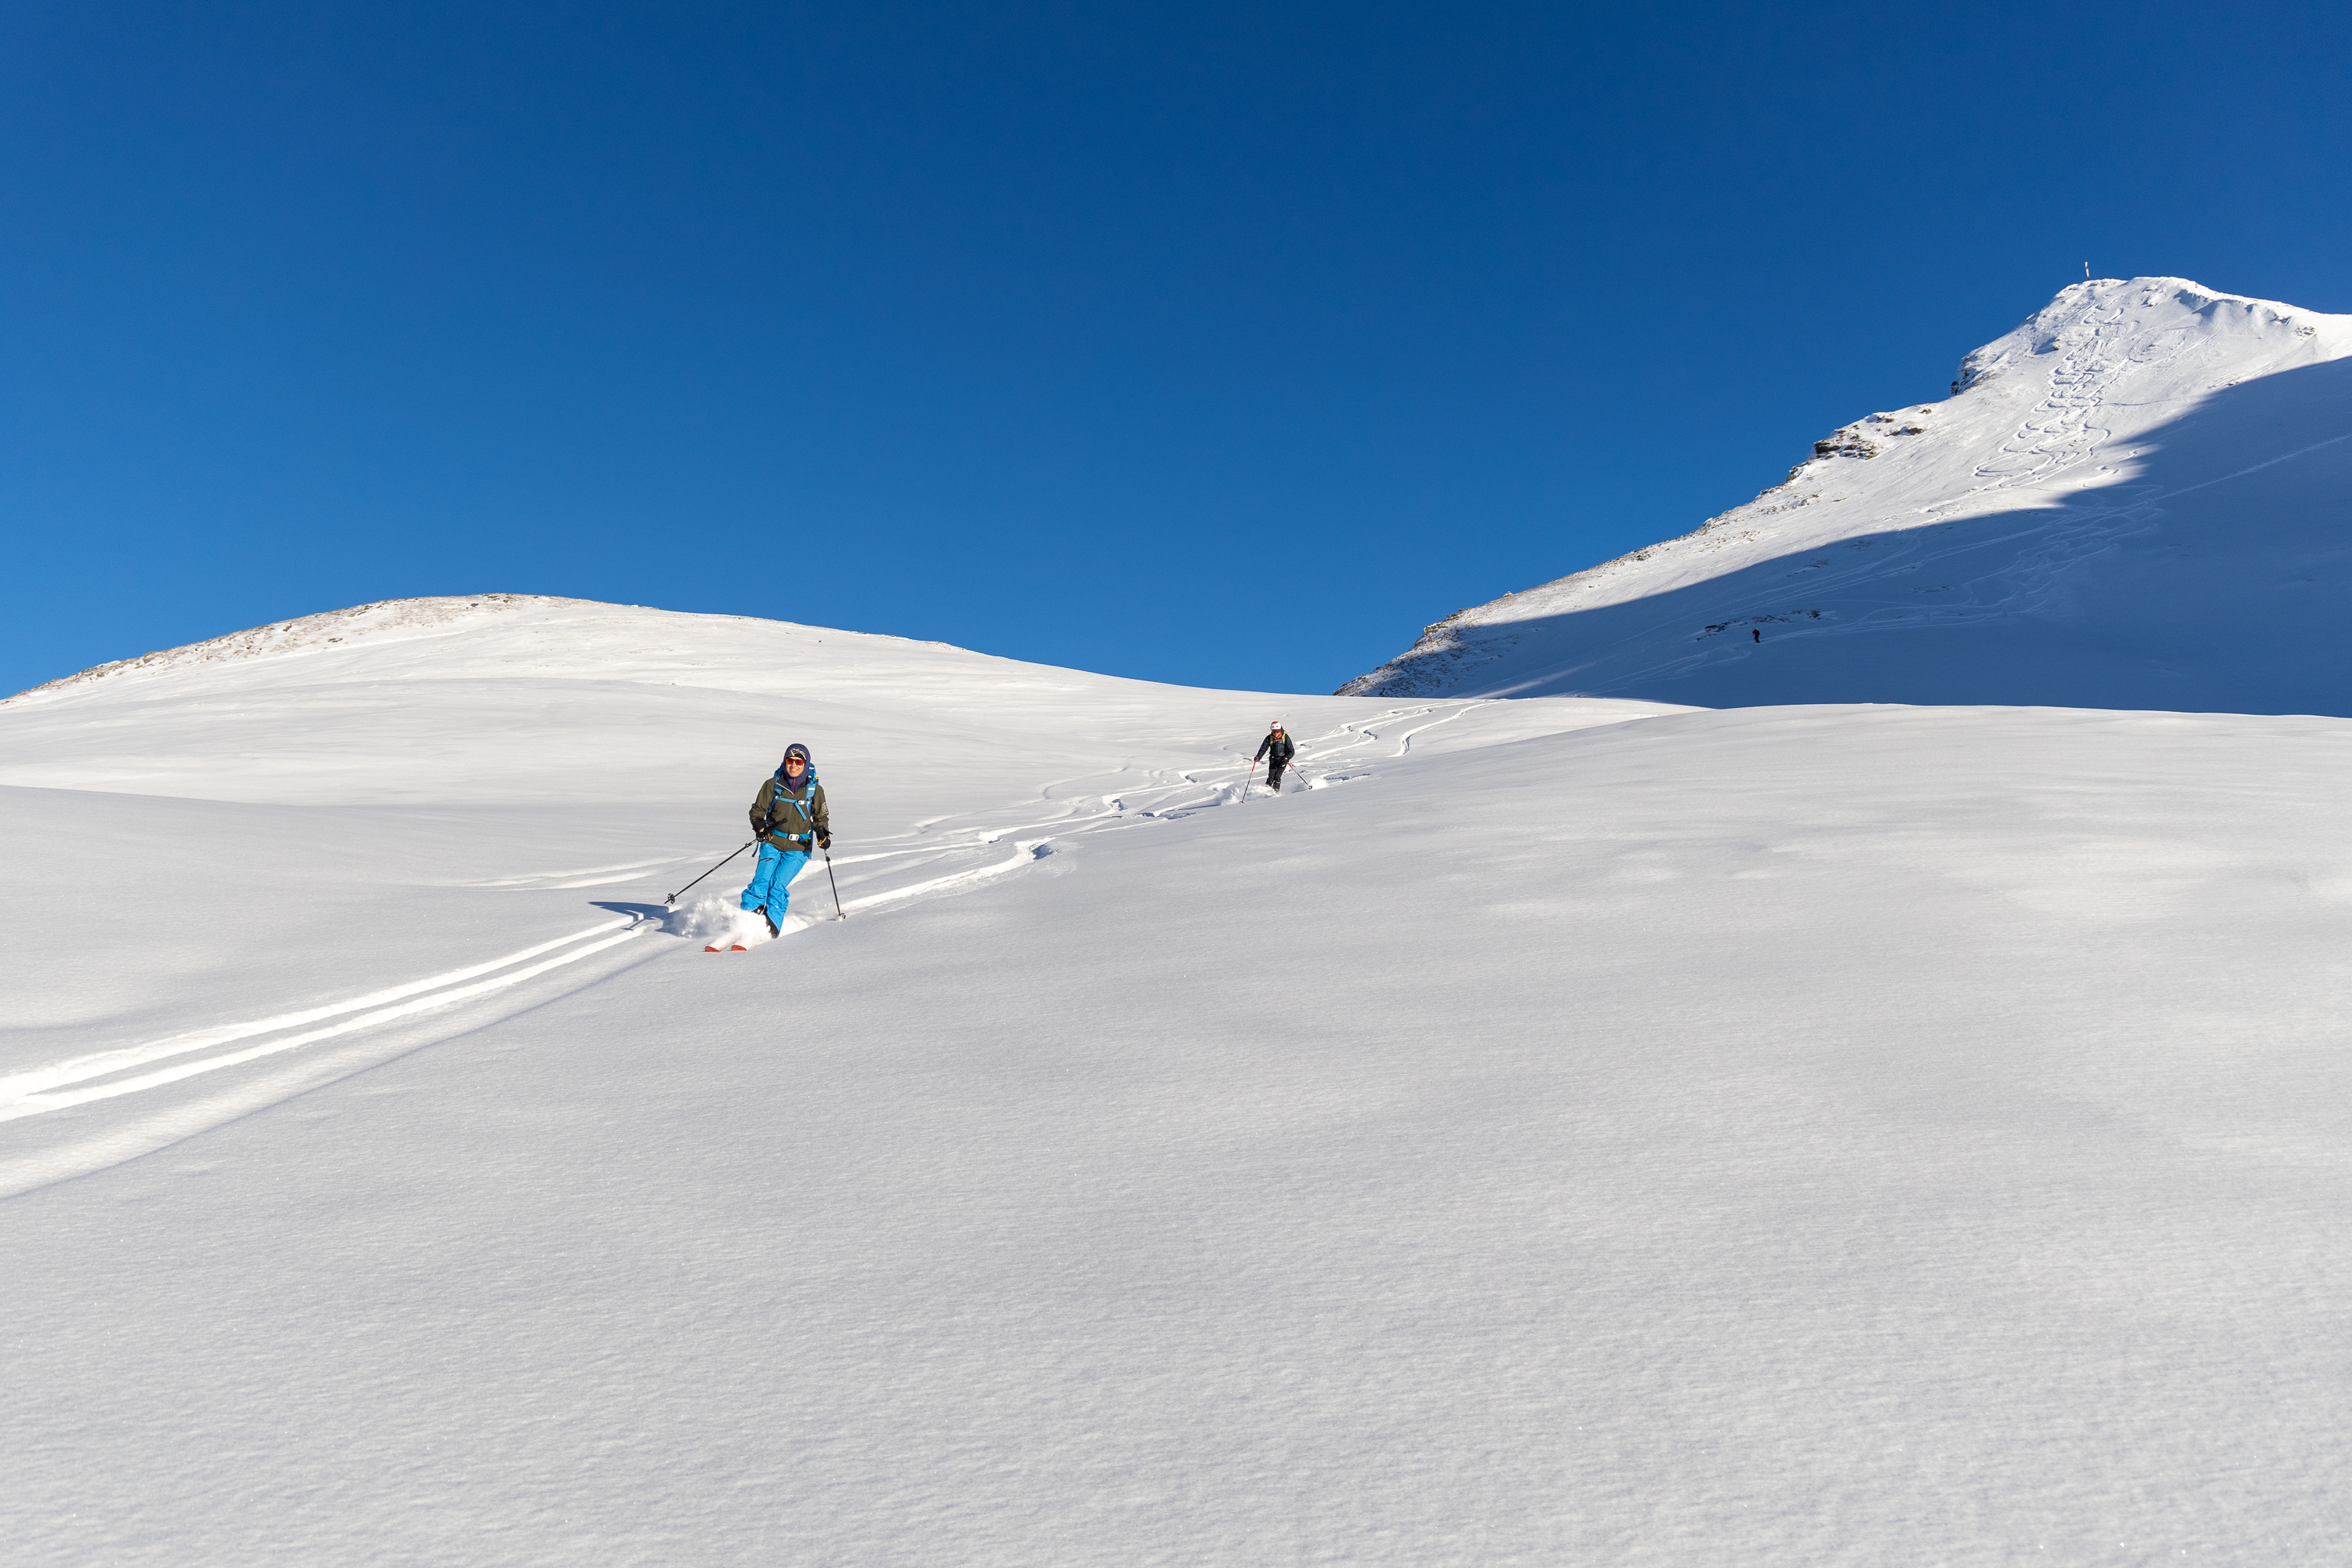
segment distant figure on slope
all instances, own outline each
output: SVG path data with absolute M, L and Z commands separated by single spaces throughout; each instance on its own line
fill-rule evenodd
M 1759 628 L 1751 628 L 1751 635 L 1756 643 L 1760 644 L 1761 635 Z
M 1272 722 L 1269 732 L 1260 744 L 1253 761 L 1265 760 L 1267 763 L 1269 787 L 1278 795 L 1284 772 L 1295 757 L 1296 748 L 1280 720 Z
M 808 861 L 812 844 L 818 848 L 830 847 L 829 816 L 824 787 L 817 782 L 805 744 L 791 743 L 778 770 L 761 788 L 749 817 L 759 848 L 758 867 L 741 896 L 740 908 L 762 913 L 772 936 L 780 934 L 782 919 L 789 907 L 789 884 Z

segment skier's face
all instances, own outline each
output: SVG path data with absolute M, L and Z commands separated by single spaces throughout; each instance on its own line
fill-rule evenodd
M 785 767 L 787 774 L 795 777 L 805 771 L 805 763 L 798 755 L 786 759 Z

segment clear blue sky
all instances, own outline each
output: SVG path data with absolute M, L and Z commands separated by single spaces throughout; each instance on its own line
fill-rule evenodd
M 1324 690 L 1402 648 L 1427 620 L 1686 530 L 1777 479 L 1823 432 L 1864 413 L 1943 395 L 1957 361 L 2083 274 L 2172 273 L 2323 310 L 2352 310 L 2352 27 L 2339 5 L 1612 6 L 1328 4 L 313 4 L 19 2 L 0 17 L 0 500 L 7 562 L 0 692 L 105 660 L 368 599 L 502 589 L 739 613 L 941 639 L 1014 657 L 1189 683 Z

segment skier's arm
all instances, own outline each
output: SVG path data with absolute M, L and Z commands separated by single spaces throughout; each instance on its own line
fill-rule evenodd
M 829 815 L 824 786 L 820 784 L 814 787 L 811 806 L 811 818 L 817 839 L 823 842 L 830 842 Z
M 769 819 L 774 784 L 772 779 L 764 782 L 750 812 L 750 822 L 754 838 L 764 837 Z
M 1274 737 L 1270 732 L 1262 742 L 1253 758 L 1254 763 L 1265 758 L 1269 747 L 1273 744 Z

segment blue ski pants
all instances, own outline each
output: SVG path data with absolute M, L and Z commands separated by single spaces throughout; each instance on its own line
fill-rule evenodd
M 751 881 L 741 895 L 740 907 L 747 911 L 766 908 L 769 917 L 780 923 L 789 907 L 789 885 L 810 859 L 806 851 L 783 851 L 764 841 L 759 846 L 757 867 Z

